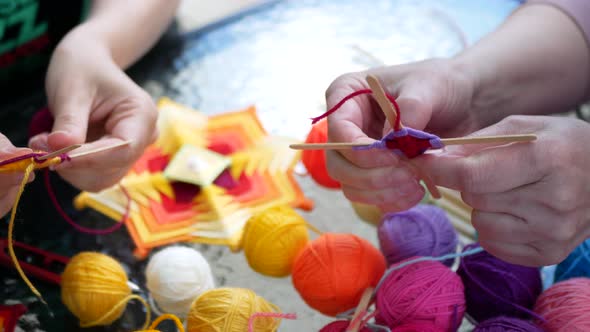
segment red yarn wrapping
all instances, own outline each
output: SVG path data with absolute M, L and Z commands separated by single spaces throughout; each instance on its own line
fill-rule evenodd
M 332 189 L 338 189 L 341 187 L 340 183 L 332 178 L 329 174 L 326 165 L 326 158 L 325 151 L 321 150 L 304 150 L 302 153 L 302 161 L 311 176 L 316 183 L 324 187 Z M 312 126 L 312 128 L 307 137 L 305 143 L 326 143 L 328 139 L 327 130 L 328 132 L 328 124 L 326 120 L 322 120 Z

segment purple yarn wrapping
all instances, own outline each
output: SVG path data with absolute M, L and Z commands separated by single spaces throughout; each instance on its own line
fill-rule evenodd
M 437 206 L 424 204 L 420 204 L 409 210 L 398 213 L 389 213 L 384 216 L 378 228 L 378 236 L 381 250 L 385 257 L 389 266 L 411 257 L 420 256 L 427 256 L 436 257 L 455 252 L 458 242 L 457 233 L 449 220 L 445 211 Z M 453 264 L 453 259 L 441 262 L 449 267 Z
M 541 272 L 536 268 L 511 264 L 501 260 L 484 251 L 473 255 L 463 257 L 457 272 L 463 281 L 465 289 L 467 313 L 478 322 L 497 317 L 504 316 L 520 318 L 534 318 L 544 321 L 544 319 L 533 312 L 532 309 L 542 290 Z M 463 250 L 468 250 L 478 246 L 478 244 L 470 244 Z
M 531 322 L 524 320 L 515 318 L 507 317 L 499 317 L 487 320 L 477 325 L 473 332 L 544 332 L 541 328 Z
M 416 138 L 423 139 L 428 139 L 432 149 L 440 149 L 444 147 L 444 145 L 439 137 L 435 135 L 411 128 L 407 127 L 403 127 L 403 128 L 397 131 L 392 131 L 382 138 L 381 140 L 377 141 L 370 145 L 366 146 L 353 147 L 353 150 L 383 149 L 387 149 L 386 141 L 394 140 L 399 137 L 402 137 L 408 135 Z M 403 154 L 401 150 L 394 149 L 393 152 L 397 154 Z

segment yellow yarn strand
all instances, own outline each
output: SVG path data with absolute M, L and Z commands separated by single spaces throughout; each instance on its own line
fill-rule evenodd
M 37 296 L 43 304 L 47 305 L 47 303 L 44 299 L 41 294 L 32 283 L 28 278 L 22 269 L 14 251 L 13 244 L 13 231 L 17 208 L 25 187 L 28 182 L 31 172 L 35 169 L 35 165 L 31 163 L 24 169 L 24 176 L 19 188 L 15 201 L 13 205 L 10 217 L 8 229 L 8 245 L 9 255 L 22 280 L 23 280 L 35 296 Z
M 178 317 L 172 314 L 164 314 L 159 317 L 149 326 L 148 330 L 144 330 L 138 331 L 136 332 L 160 332 L 156 328 L 162 321 L 167 320 L 172 320 L 175 324 L 178 331 L 179 332 L 185 332 L 184 327 L 182 323 Z
M 133 294 L 126 297 L 116 304 L 106 313 L 101 317 L 94 321 L 90 322 L 80 322 L 80 327 L 85 328 L 99 325 L 103 325 L 104 321 L 124 306 L 131 300 L 136 300 L 143 304 L 146 309 L 146 318 L 144 324 L 141 328 L 141 330 L 145 330 L 148 326 L 151 320 L 151 312 L 150 307 L 146 301 L 140 296 L 136 294 Z

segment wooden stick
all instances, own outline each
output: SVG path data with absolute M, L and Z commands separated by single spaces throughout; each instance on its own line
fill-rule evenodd
M 351 149 L 355 147 L 366 147 L 370 144 L 362 143 L 303 143 L 301 144 L 293 144 L 289 145 L 290 148 L 296 150 L 332 150 L 347 149 Z
M 349 326 L 346 330 L 346 332 L 358 332 L 361 327 L 360 325 L 362 321 L 362 317 L 359 316 L 365 313 L 369 305 L 374 291 L 374 287 L 368 287 L 364 292 L 361 298 L 353 316 L 351 320 L 351 324 Z
M 87 151 L 76 154 L 70 155 L 70 159 L 71 157 L 72 159 L 81 157 L 101 152 L 117 148 L 123 146 L 125 146 L 131 143 L 131 141 L 126 141 L 108 146 L 103 147 L 93 150 Z
M 506 135 L 490 136 L 468 137 L 455 138 L 441 139 L 441 142 L 445 145 L 452 145 L 475 144 L 486 144 L 503 143 L 524 142 L 528 142 L 536 140 L 537 136 L 533 134 L 518 134 L 516 135 Z
M 515 135 L 504 135 L 492 136 L 470 137 L 465 137 L 441 139 L 441 142 L 445 145 L 455 145 L 478 144 L 510 143 L 521 142 L 528 142 L 536 140 L 537 136 L 533 134 L 519 134 Z M 308 143 L 306 144 L 294 144 L 290 145 L 290 148 L 298 150 L 332 150 L 351 149 L 357 147 L 367 147 L 371 144 L 359 143 Z
M 397 129 L 395 126 L 397 118 L 397 112 L 392 104 L 387 97 L 385 92 L 378 79 L 374 76 L 368 75 L 366 79 L 370 87 L 373 92 L 373 95 L 377 101 L 379 105 L 386 117 L 392 129 Z M 401 122 L 399 127 L 402 127 Z
M 50 159 L 56 157 L 60 155 L 76 149 L 81 147 L 83 145 L 79 144 L 75 144 L 55 151 L 37 158 L 37 160 L 43 160 Z

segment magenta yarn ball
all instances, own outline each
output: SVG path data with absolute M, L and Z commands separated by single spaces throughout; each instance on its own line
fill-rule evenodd
M 538 268 L 515 265 L 499 259 L 484 251 L 472 255 L 463 257 L 457 272 L 461 278 L 465 287 L 465 292 L 467 307 L 467 313 L 474 319 L 479 322 L 492 318 L 502 316 L 530 319 L 533 314 L 532 309 L 542 290 L 541 274 Z M 477 244 L 472 244 L 465 247 L 465 251 L 480 246 Z
M 553 285 L 543 292 L 537 301 L 534 308 L 535 312 L 546 320 L 535 322 L 548 332 L 585 332 L 590 331 L 590 278 L 582 277 L 578 277 L 559 282 Z
M 331 323 L 323 327 L 319 332 L 346 332 L 347 328 L 349 327 L 350 321 L 346 320 L 339 320 Z M 372 330 L 366 327 L 362 327 L 359 331 L 360 332 L 371 332 Z
M 477 325 L 473 332 L 543 332 L 543 329 L 533 323 L 529 321 L 517 318 L 501 316 L 487 320 Z
M 400 268 L 391 272 L 383 281 L 376 294 L 376 307 L 378 311 L 376 318 L 377 323 L 393 329 L 399 326 L 416 322 L 430 323 L 443 330 L 448 331 L 459 326 L 466 311 L 463 285 L 458 275 L 440 262 L 434 261 L 420 261 Z
M 384 216 L 378 228 L 378 236 L 381 250 L 385 257 L 389 265 L 394 264 L 410 257 L 421 256 L 427 256 L 436 257 L 455 252 L 458 244 L 458 236 L 445 211 L 441 208 L 433 205 L 419 204 L 411 209 L 403 212 L 395 213 L 389 213 Z M 451 266 L 455 260 L 451 259 L 443 262 L 446 266 Z

